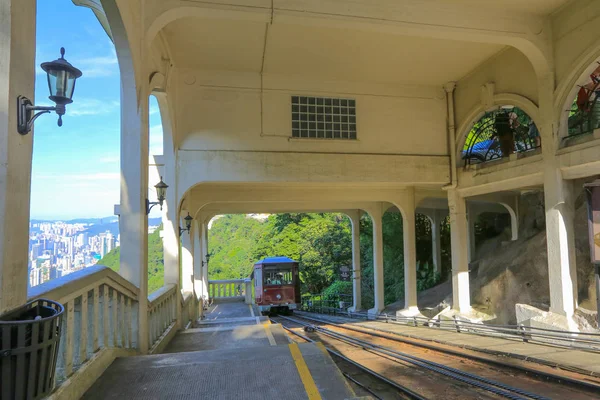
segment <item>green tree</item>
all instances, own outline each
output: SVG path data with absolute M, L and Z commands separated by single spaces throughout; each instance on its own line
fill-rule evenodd
M 148 293 L 151 293 L 164 286 L 164 264 L 162 240 L 160 237 L 161 226 L 151 234 L 148 237 Z M 106 266 L 119 273 L 120 268 L 120 247 L 116 247 L 104 256 L 97 264 Z

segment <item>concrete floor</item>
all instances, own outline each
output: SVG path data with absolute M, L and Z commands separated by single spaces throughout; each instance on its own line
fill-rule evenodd
M 206 319 L 198 322 L 198 328 L 190 329 L 179 332 L 167 347 L 164 354 L 122 358 L 116 360 L 84 395 L 83 400 L 118 399 L 146 400 L 173 399 L 215 399 L 219 400 L 240 399 L 271 399 L 304 400 L 309 398 L 307 380 L 312 383 L 323 399 L 354 399 L 354 393 L 329 355 L 316 345 L 309 343 L 293 345 L 281 325 L 272 325 L 266 317 L 252 316 L 253 312 L 245 303 L 217 303 L 211 308 Z M 299 349 L 300 356 L 294 354 Z

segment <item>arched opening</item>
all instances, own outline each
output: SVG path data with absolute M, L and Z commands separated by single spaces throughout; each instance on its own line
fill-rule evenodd
M 58 127 L 55 113 L 36 119 L 32 164 L 31 187 L 28 286 L 32 287 L 94 265 L 113 251 L 119 244 L 118 217 L 113 215 L 114 205 L 119 203 L 120 141 L 120 87 L 119 68 L 114 46 L 91 10 L 77 6 L 67 0 L 53 2 L 37 1 L 36 36 L 36 65 L 35 106 L 55 105 L 48 99 L 48 85 L 44 71 L 39 68 L 40 63 L 58 58 L 61 45 L 66 49 L 65 58 L 84 73 L 77 83 L 72 104 L 68 104 L 62 127 Z M 55 24 L 58 19 L 68 21 L 68 24 Z
M 600 90 L 600 66 L 599 66 L 585 78 L 583 83 L 579 87 L 577 94 L 572 101 L 570 109 L 568 111 L 568 125 L 567 139 L 593 133 L 596 129 L 600 128 L 600 103 L 598 102 Z
M 490 111 L 486 112 L 472 127 L 466 137 L 461 156 L 466 165 L 483 163 L 504 158 L 508 158 L 513 154 L 529 152 L 541 147 L 541 141 L 540 134 L 532 118 L 524 111 L 518 107 L 510 105 L 506 105 Z

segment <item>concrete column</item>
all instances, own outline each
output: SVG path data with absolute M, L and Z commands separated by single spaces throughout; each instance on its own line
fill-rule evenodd
M 556 156 L 556 151 L 559 146 L 559 140 L 553 129 L 559 124 L 554 124 L 554 75 L 550 73 L 546 76 L 538 76 L 540 116 L 538 126 L 541 136 L 544 167 L 544 187 L 546 222 L 547 248 L 549 273 L 550 311 L 565 316 L 568 324 L 573 324 L 572 317 L 577 307 L 577 283 L 574 236 L 574 196 L 572 183 L 563 179 L 560 169 L 560 163 Z
M 368 313 L 373 314 L 378 314 L 385 308 L 384 299 L 384 286 L 383 251 L 383 243 L 382 220 L 383 212 L 381 203 L 378 203 L 367 211 L 372 218 L 373 226 L 373 252 L 374 274 L 374 308 L 368 310 Z
M 181 243 L 181 264 L 182 286 L 183 291 L 192 291 L 194 288 L 192 279 L 193 279 L 195 263 L 196 249 L 196 245 L 194 237 L 197 231 L 193 225 L 191 232 L 184 231 L 180 237 Z M 187 215 L 188 212 L 182 211 L 181 215 Z
M 453 299 L 453 308 L 462 313 L 469 312 L 471 308 L 470 301 L 468 259 L 468 226 L 466 208 L 466 200 L 455 190 L 449 190 L 448 195 L 450 218 L 452 262 L 452 277 Z
M 361 211 L 358 210 L 354 212 L 348 212 L 347 214 L 351 221 L 352 229 L 352 268 L 353 272 L 352 276 L 353 288 L 353 306 L 348 310 L 352 312 L 360 311 L 362 309 L 361 294 L 361 285 L 362 281 L 361 274 L 360 245 L 360 219 Z
M 206 288 L 204 285 L 203 263 L 205 254 L 203 246 L 202 233 L 202 224 L 195 220 L 193 223 L 194 228 L 193 235 L 193 245 L 194 249 L 193 256 L 193 286 L 196 297 L 198 300 L 203 298 L 206 294 Z
M 478 213 L 474 205 L 470 204 L 467 204 L 467 208 L 468 212 L 467 211 L 468 233 L 468 262 L 474 261 L 476 254 L 475 224 L 477 219 Z
M 30 212 L 30 203 L 33 133 L 23 136 L 17 132 L 17 95 L 23 95 L 34 101 L 36 24 L 36 0 L 0 0 L 0 183 L 0 314 L 24 304 L 27 300 L 28 264 L 28 231 Z
M 572 183 L 562 179 L 561 173 L 558 167 L 546 163 L 544 188 L 546 217 L 546 229 L 549 273 L 550 311 L 563 315 L 570 319 L 573 315 L 577 306 L 577 282 L 574 235 L 574 200 Z
M 164 169 L 163 179 L 169 186 L 166 192 L 166 198 L 163 207 L 162 221 L 163 225 L 163 243 L 165 283 L 181 285 L 181 279 L 179 255 L 180 241 L 179 243 L 178 220 L 177 175 L 177 168 L 176 155 L 173 149 L 173 144 L 168 118 L 163 116 L 168 115 L 168 110 L 163 110 L 166 106 L 166 99 L 163 94 L 155 94 L 158 102 L 163 122 L 163 147 Z
M 135 82 L 131 79 L 122 80 L 121 115 L 121 164 L 120 217 L 119 221 L 121 245 L 120 256 L 120 274 L 139 288 L 138 305 L 138 338 L 137 348 L 143 354 L 147 353 L 148 347 L 148 219 L 146 211 L 146 199 L 148 195 L 148 164 L 149 158 L 148 129 L 149 102 L 147 93 L 140 94 L 142 101 L 138 102 L 135 88 L 125 86 L 135 86 Z
M 414 188 L 407 189 L 407 194 L 400 205 L 402 207 L 403 225 L 404 271 L 405 313 L 418 313 L 417 298 L 417 278 L 416 245 L 416 220 L 415 211 Z
M 432 243 L 432 247 L 433 269 L 435 275 L 441 274 L 441 242 L 440 229 L 441 219 L 440 212 L 436 209 L 430 219 L 431 225 Z
M 205 296 L 205 300 L 209 300 L 210 296 L 209 290 L 209 284 L 208 263 L 206 258 L 206 254 L 208 254 L 208 221 L 202 222 L 201 239 L 202 252 L 201 259 L 203 262 L 202 271 L 202 275 L 203 285 L 206 289 Z

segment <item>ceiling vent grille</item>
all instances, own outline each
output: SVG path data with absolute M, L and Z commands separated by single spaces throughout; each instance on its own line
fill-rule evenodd
M 353 140 L 357 139 L 356 117 L 356 101 L 351 99 L 316 97 L 292 96 L 291 100 L 292 120 L 292 137 L 297 138 L 332 139 L 349 140 Z

